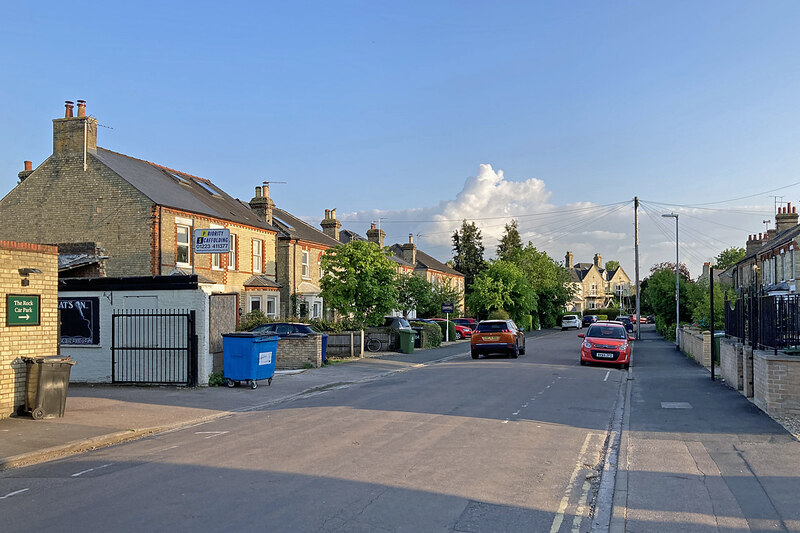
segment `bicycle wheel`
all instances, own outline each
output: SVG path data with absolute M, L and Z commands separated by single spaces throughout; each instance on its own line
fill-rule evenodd
M 375 338 L 369 338 L 367 341 L 366 346 L 367 350 L 371 352 L 376 352 L 380 350 L 382 346 L 382 345 L 381 341 Z

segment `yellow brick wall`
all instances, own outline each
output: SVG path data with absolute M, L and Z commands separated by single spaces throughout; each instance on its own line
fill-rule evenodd
M 58 348 L 58 255 L 56 247 L 7 241 L 0 241 L 0 291 L 2 295 L 0 302 L 0 419 L 9 417 L 24 403 L 26 370 L 26 366 L 21 358 L 26 356 L 49 355 L 56 355 Z M 8 294 L 31 295 L 40 295 L 40 326 L 7 326 L 7 298 Z M 33 273 L 24 278 L 19 273 L 20 268 L 36 268 L 42 273 Z M 22 286 L 22 279 L 29 280 L 29 286 Z

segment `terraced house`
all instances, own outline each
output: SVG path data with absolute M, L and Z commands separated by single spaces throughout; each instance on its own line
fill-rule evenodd
M 244 310 L 279 308 L 281 299 L 276 253 L 279 230 L 257 214 L 258 209 L 230 196 L 209 180 L 147 161 L 97 147 L 97 119 L 86 115 L 85 101 L 78 101 L 77 117 L 73 115 L 73 103 L 67 101 L 65 117 L 53 120 L 53 154 L 36 168 L 27 160 L 18 185 L 0 201 L 0 239 L 50 244 L 65 243 L 92 243 L 107 256 L 104 266 L 105 275 L 115 277 L 197 274 L 200 283 L 207 292 L 237 292 Z M 231 235 L 231 252 L 226 254 L 194 254 L 192 247 L 193 229 L 228 228 Z

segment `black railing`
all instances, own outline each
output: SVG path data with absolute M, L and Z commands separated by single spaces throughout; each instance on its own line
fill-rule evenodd
M 800 295 L 764 295 L 751 292 L 747 292 L 732 300 L 725 299 L 725 336 L 739 339 L 742 343 L 747 343 L 757 349 L 772 349 L 776 352 L 780 349 L 800 348 Z

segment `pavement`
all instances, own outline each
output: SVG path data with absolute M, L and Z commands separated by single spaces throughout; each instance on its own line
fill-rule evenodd
M 710 372 L 675 349 L 675 345 L 663 340 L 651 325 L 642 329 L 642 339 L 634 343 L 634 354 L 626 388 L 610 532 L 749 531 L 800 531 L 800 441 L 720 378 L 712 382 Z

